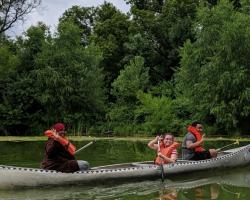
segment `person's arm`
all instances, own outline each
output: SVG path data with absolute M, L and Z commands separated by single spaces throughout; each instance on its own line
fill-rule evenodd
M 186 147 L 189 149 L 193 149 L 199 146 L 201 146 L 201 145 L 204 141 L 204 135 L 203 135 L 200 141 L 193 142 L 190 138 L 190 140 L 186 140 Z
M 178 153 L 177 150 L 174 150 L 171 155 L 171 158 L 175 163 L 178 157 Z
M 47 143 L 45 148 L 46 150 L 46 152 L 49 158 L 52 158 L 56 156 L 58 152 L 58 149 L 60 144 L 52 139 L 50 139 Z
M 163 155 L 162 153 L 158 152 L 158 156 L 167 161 L 168 163 L 172 163 L 176 162 L 177 156 L 177 154 L 173 154 L 172 153 L 171 158 L 169 158 Z
M 158 150 L 158 144 L 157 143 L 160 138 L 158 135 L 156 138 L 152 140 L 148 143 L 148 147 L 154 150 Z
M 193 149 L 201 145 L 203 141 L 203 140 L 198 141 L 193 143 L 193 141 L 189 140 L 187 140 L 186 143 L 186 147 L 189 149 Z

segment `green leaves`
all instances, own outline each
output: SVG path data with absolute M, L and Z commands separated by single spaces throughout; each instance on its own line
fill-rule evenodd
M 8 77 L 9 73 L 15 71 L 20 61 L 17 56 L 13 53 L 8 45 L 4 45 L 0 47 L 0 81 Z
M 154 133 L 163 132 L 171 132 L 175 130 L 173 130 L 174 122 L 175 118 L 173 112 L 172 100 L 170 98 L 162 96 L 163 97 L 154 97 L 150 94 L 147 94 L 142 92 L 138 92 L 138 96 L 137 96 L 140 101 L 141 105 L 137 108 L 135 112 L 136 114 L 136 118 L 142 118 L 143 116 L 144 121 L 143 126 L 145 131 L 148 132 Z
M 110 3 L 104 2 L 104 4 L 99 7 L 96 12 L 95 21 L 95 25 L 93 29 L 93 33 L 91 36 L 91 40 L 95 45 L 99 47 L 102 52 L 103 60 L 101 64 L 105 73 L 106 77 L 105 77 L 107 84 L 108 88 L 114 80 L 118 76 L 119 72 L 123 67 L 122 59 L 123 59 L 125 51 L 124 48 L 124 44 L 128 39 L 129 32 L 128 31 L 130 24 L 129 17 L 121 12 L 117 9 Z
M 42 53 L 36 58 L 40 69 L 35 71 L 34 72 L 37 77 L 41 91 L 45 91 L 45 93 L 41 93 L 40 98 L 41 102 L 46 109 L 46 113 L 54 113 L 54 117 L 48 116 L 52 121 L 70 119 L 74 119 L 74 121 L 68 121 L 68 123 L 75 125 L 86 120 L 86 123 L 81 126 L 88 126 L 98 115 L 98 113 L 103 112 L 105 107 L 104 104 L 105 99 L 103 87 L 103 79 L 102 70 L 99 66 L 99 64 L 102 59 L 100 52 L 93 44 L 85 48 L 81 44 L 80 29 L 71 22 L 67 21 L 60 24 L 58 35 L 51 44 L 49 44 L 44 48 Z M 54 110 L 55 106 L 59 108 L 60 106 L 60 113 L 58 110 Z M 74 115 L 79 117 L 73 117 Z
M 249 76 L 250 50 L 249 1 L 245 0 L 220 1 L 175 0 L 162 1 L 156 0 L 145 1 L 133 0 L 126 0 L 131 6 L 131 13 L 124 14 L 110 3 L 106 2 L 95 8 L 74 6 L 66 11 L 60 19 L 56 33 L 52 35 L 48 27 L 42 23 L 30 27 L 25 34 L 13 41 L 2 34 L 0 38 L 1 45 L 0 50 L 0 105 L 1 125 L 0 130 L 5 133 L 12 131 L 19 134 L 40 131 L 59 120 L 71 125 L 72 130 L 78 131 L 93 130 L 97 127 L 98 132 L 108 129 L 121 133 L 169 131 L 179 133 L 193 120 L 200 120 L 210 126 L 209 130 L 219 130 L 223 133 L 238 132 L 249 132 L 250 100 L 250 81 Z
M 113 87 L 112 92 L 116 99 L 115 105 L 113 104 L 109 113 L 109 117 L 114 124 L 118 123 L 126 126 L 126 122 L 127 123 L 133 124 L 135 119 L 134 112 L 139 102 L 138 103 L 137 95 L 138 91 L 144 91 L 147 87 L 149 79 L 148 74 L 148 69 L 144 65 L 144 59 L 138 56 L 131 60 L 129 65 L 125 66 L 124 70 L 121 71 L 117 79 L 113 82 L 112 87 Z
M 204 119 L 209 115 L 214 115 L 217 126 L 223 126 L 229 132 L 238 127 L 238 123 L 247 116 L 245 107 L 247 100 L 245 95 L 250 87 L 249 76 L 249 58 L 250 48 L 249 41 L 250 37 L 249 30 L 249 24 L 250 16 L 238 11 L 234 9 L 233 5 L 226 1 L 221 1 L 217 5 L 211 9 L 206 7 L 199 9 L 196 25 L 197 33 L 197 41 L 193 43 L 187 42 L 181 52 L 182 57 L 180 70 L 177 74 L 177 85 L 184 91 L 190 91 L 182 93 L 192 100 L 194 108 L 200 113 L 199 115 Z
M 141 57 L 135 57 L 134 60 L 130 60 L 130 65 L 127 65 L 124 70 L 121 70 L 120 74 L 117 79 L 116 79 L 112 85 L 113 87 L 112 94 L 119 98 L 121 98 L 125 99 L 131 97 L 136 97 L 136 93 L 140 90 L 145 90 L 147 86 L 149 80 L 148 77 L 148 68 L 144 68 L 144 59 Z

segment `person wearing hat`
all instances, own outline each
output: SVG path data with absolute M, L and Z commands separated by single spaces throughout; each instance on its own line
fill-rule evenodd
M 67 173 L 72 173 L 72 172 L 88 170 L 89 168 L 89 163 L 86 161 L 80 160 L 76 160 L 74 156 L 76 148 L 75 147 L 65 136 L 66 132 L 65 129 L 65 125 L 62 123 L 56 123 L 52 128 L 51 130 L 47 130 L 44 134 L 49 138 L 45 144 L 45 157 L 42 162 L 41 164 L 41 168 L 48 170 L 54 170 Z

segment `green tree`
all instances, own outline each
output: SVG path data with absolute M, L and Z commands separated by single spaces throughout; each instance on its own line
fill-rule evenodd
M 51 40 L 51 36 L 49 28 L 43 23 L 42 22 L 38 22 L 37 26 L 32 26 L 25 32 L 23 37 L 21 36 L 17 38 L 17 43 L 16 41 L 17 49 L 17 53 L 20 58 L 21 62 L 18 68 L 18 71 L 22 73 L 27 72 L 28 72 L 35 69 L 35 59 L 38 54 L 42 51 L 42 49 L 46 42 L 48 42 Z
M 17 110 L 12 109 L 12 104 L 9 100 L 8 95 L 9 89 L 8 84 L 12 81 L 11 78 L 15 73 L 16 69 L 20 62 L 18 58 L 12 48 L 12 44 L 7 43 L 9 42 L 4 42 L 2 41 L 0 49 L 0 117 L 0 130 L 1 134 L 8 134 L 6 127 L 10 127 L 10 125 L 18 120 L 15 115 L 19 111 L 16 109 Z
M 112 84 L 112 94 L 116 98 L 116 102 L 112 106 L 109 115 L 111 121 L 114 125 L 115 130 L 121 131 L 125 131 L 131 128 L 130 131 L 132 131 L 135 117 L 134 112 L 139 102 L 137 96 L 138 91 L 143 91 L 147 89 L 149 79 L 148 74 L 148 68 L 144 66 L 144 59 L 141 57 L 136 57 L 130 61 L 130 64 L 126 66 L 123 70 L 121 70 L 120 74 L 117 78 Z
M 103 87 L 103 80 L 102 69 L 99 65 L 102 59 L 101 53 L 98 48 L 92 44 L 85 47 L 81 44 L 81 32 L 80 28 L 70 21 L 61 22 L 58 28 L 58 33 L 57 37 L 53 38 L 52 42 L 47 44 L 39 55 L 36 60 L 37 69 L 32 73 L 37 80 L 37 86 L 40 91 L 40 95 L 38 99 L 43 106 L 45 113 L 43 117 L 43 121 L 51 124 L 56 121 L 60 120 L 72 125 L 72 127 L 78 131 L 82 131 L 91 126 L 95 121 L 100 119 L 105 109 L 105 91 Z
M 62 23 L 69 20 L 73 22 L 80 28 L 81 32 L 82 41 L 83 45 L 88 45 L 89 43 L 89 37 L 91 34 L 93 30 L 94 24 L 95 23 L 94 20 L 96 13 L 96 9 L 95 9 L 92 7 L 84 7 L 74 6 L 64 12 L 62 16 L 59 20 L 59 23 Z
M 194 27 L 196 31 L 196 41 L 192 43 L 189 40 L 181 50 L 181 68 L 177 74 L 177 83 L 176 90 L 180 92 L 180 96 L 183 96 L 191 100 L 193 109 L 193 118 L 201 119 L 211 124 L 217 125 L 217 127 L 230 133 L 237 131 L 241 132 L 247 130 L 246 121 L 249 121 L 249 117 L 250 109 L 249 105 L 250 93 L 249 71 L 250 35 L 250 27 L 249 23 L 250 17 L 249 13 L 241 11 L 245 9 L 235 10 L 233 4 L 226 0 L 222 0 L 212 9 L 206 6 L 202 6 L 199 10 L 197 20 Z
M 124 44 L 128 39 L 129 32 L 128 31 L 130 24 L 129 17 L 121 12 L 110 3 L 104 2 L 104 4 L 97 8 L 95 20 L 95 24 L 93 34 L 91 37 L 93 42 L 100 48 L 103 54 L 103 60 L 101 64 L 103 67 L 105 74 L 106 84 L 108 89 L 110 89 L 111 84 L 118 75 L 120 70 L 123 69 L 123 65 L 122 60 L 124 56 L 125 52 L 124 48 Z
M 194 36 L 192 28 L 192 24 L 196 15 L 196 9 L 200 1 L 192 0 L 169 0 L 164 3 L 162 8 L 162 12 L 157 20 L 157 27 L 155 27 L 155 32 L 157 40 L 160 46 L 159 51 L 160 56 L 161 54 L 161 64 L 159 69 L 164 76 L 166 80 L 170 80 L 176 69 L 179 65 L 180 58 L 179 55 L 179 49 L 184 43 L 188 39 L 194 42 Z
M 1 47 L 0 48 L 0 80 L 4 81 L 3 80 L 12 72 L 15 71 L 19 63 L 19 59 L 18 58 L 13 51 L 11 46 L 7 44 L 2 43 Z
M 127 3 L 131 5 L 132 9 L 149 10 L 160 13 L 161 11 L 161 9 L 164 3 L 164 0 L 125 0 Z
M 2 98 L 1 99 L 1 111 L 2 120 L 1 122 L 3 131 L 5 134 L 9 133 L 19 135 L 34 133 L 37 128 L 40 127 L 39 122 L 41 110 L 41 106 L 38 101 L 36 101 L 37 88 L 34 86 L 36 81 L 31 75 L 31 73 L 35 68 L 34 60 L 36 56 L 41 50 L 43 43 L 45 39 L 45 33 L 46 27 L 42 24 L 37 25 L 39 26 L 34 26 L 27 30 L 25 37 L 21 37 L 14 43 L 9 47 L 11 53 L 11 57 L 7 57 L 5 53 L 1 54 L 3 57 L 3 68 L 0 69 L 3 69 L 5 76 L 2 82 L 3 87 L 1 89 Z
M 133 19 L 133 24 L 135 24 L 134 33 L 138 34 L 138 32 L 143 36 L 144 40 L 152 44 L 149 52 L 153 52 L 149 58 L 145 58 L 147 63 L 150 68 L 150 79 L 154 85 L 158 84 L 163 80 L 170 80 L 176 69 L 179 65 L 179 59 L 180 61 L 178 50 L 184 43 L 188 39 L 195 40 L 192 31 L 192 22 L 196 14 L 196 8 L 200 1 L 190 0 L 180 0 L 156 1 L 152 0 L 148 1 L 144 1 L 140 6 L 139 1 L 130 0 L 132 1 L 127 1 L 133 5 L 131 10 Z
M 172 100 L 169 98 L 165 96 L 159 97 L 154 97 L 149 93 L 145 93 L 139 92 L 138 95 L 138 100 L 139 98 L 141 104 L 137 107 L 136 112 L 136 118 L 140 119 L 144 119 L 143 120 L 141 124 L 145 132 L 152 133 L 156 133 L 168 131 L 168 132 L 172 132 L 173 130 L 174 122 L 175 118 L 173 113 Z

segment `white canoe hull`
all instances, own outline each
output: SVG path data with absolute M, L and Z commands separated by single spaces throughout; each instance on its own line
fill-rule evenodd
M 250 163 L 250 145 L 248 145 L 243 147 L 226 151 L 226 154 L 218 156 L 217 158 L 199 161 L 190 161 L 180 160 L 175 163 L 163 165 L 163 168 L 149 163 L 132 163 L 112 165 L 92 168 L 93 169 L 84 172 L 64 173 L 54 171 L 31 168 L 27 168 L 8 166 L 0 165 L 0 188 L 21 187 L 31 187 L 46 186 L 72 184 L 92 184 L 116 182 L 127 180 L 147 180 L 161 178 L 162 173 L 168 177 L 181 174 L 185 174 L 198 171 L 211 170 L 221 168 L 237 167 L 246 165 Z

